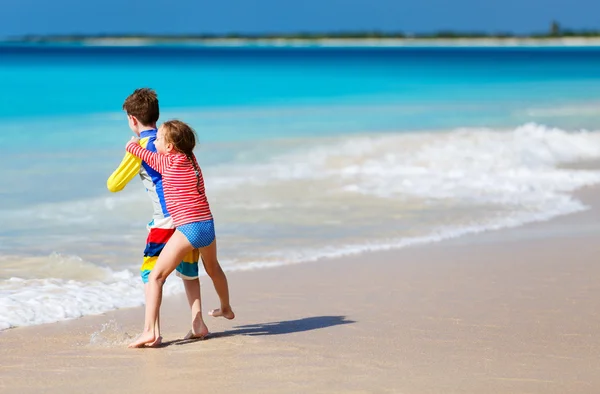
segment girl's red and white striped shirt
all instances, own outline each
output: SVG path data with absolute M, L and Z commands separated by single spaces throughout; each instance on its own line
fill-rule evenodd
M 203 177 L 194 155 L 190 156 L 198 169 L 198 178 L 194 166 L 185 154 L 178 153 L 170 154 L 162 154 L 150 151 L 141 147 L 138 143 L 131 141 L 126 147 L 127 151 L 140 158 L 150 166 L 161 174 L 166 205 L 176 227 L 193 222 L 204 221 L 213 219 L 205 192 Z

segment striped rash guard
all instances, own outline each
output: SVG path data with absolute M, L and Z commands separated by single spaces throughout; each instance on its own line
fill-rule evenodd
M 152 168 L 160 173 L 162 177 L 166 205 L 176 227 L 195 222 L 205 221 L 213 219 L 205 193 L 204 183 L 201 171 L 196 172 L 193 163 L 182 153 L 166 154 L 156 153 L 144 148 L 135 142 L 131 142 L 125 147 L 128 152 L 140 158 Z M 200 170 L 195 158 L 192 154 L 196 167 Z

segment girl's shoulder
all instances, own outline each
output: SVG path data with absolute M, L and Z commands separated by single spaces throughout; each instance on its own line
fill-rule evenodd
M 186 155 L 181 153 L 172 153 L 168 155 L 170 161 L 175 162 L 179 162 L 186 161 L 188 160 Z
M 190 160 L 190 158 L 184 154 L 178 153 L 174 153 L 169 155 L 170 157 L 171 165 L 174 165 L 178 167 L 185 166 L 193 166 L 193 164 Z M 194 162 L 196 161 L 195 157 L 191 157 L 191 158 Z

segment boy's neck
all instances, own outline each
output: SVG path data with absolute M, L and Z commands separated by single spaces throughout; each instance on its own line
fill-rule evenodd
M 140 124 L 136 134 L 138 135 L 138 138 L 144 131 L 155 130 L 157 129 L 156 124 L 150 125 L 142 125 Z
M 153 130 L 157 129 L 156 124 L 155 122 L 154 124 L 150 125 L 140 125 L 139 129 L 140 133 L 144 131 Z

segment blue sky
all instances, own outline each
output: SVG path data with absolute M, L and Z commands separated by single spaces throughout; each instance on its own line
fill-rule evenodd
M 356 30 L 371 30 L 415 32 L 427 32 L 445 29 L 490 32 L 507 31 L 522 33 L 547 30 L 551 20 L 556 18 L 564 27 L 600 29 L 600 1 L 594 0 L 362 0 L 215 0 L 88 0 L 3 0 L 0 9 L 0 37 L 40 34 L 152 33 L 156 34 L 215 33 L 238 32 L 242 33 L 293 32 L 303 31 L 318 32 Z

